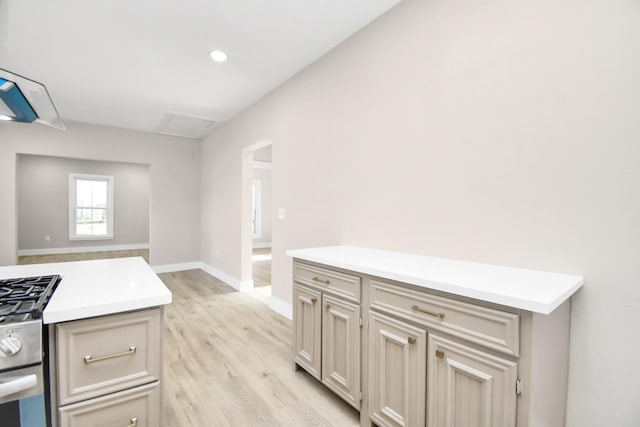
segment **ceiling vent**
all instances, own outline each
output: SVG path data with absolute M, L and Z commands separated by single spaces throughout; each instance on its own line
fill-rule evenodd
M 174 136 L 195 139 L 199 139 L 203 137 L 214 127 L 215 123 L 213 120 L 199 117 L 175 113 L 168 113 L 167 117 L 160 126 L 158 133 Z

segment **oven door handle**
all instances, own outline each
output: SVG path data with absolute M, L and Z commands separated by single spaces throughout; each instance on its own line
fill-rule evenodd
M 0 398 L 4 397 L 20 392 L 24 391 L 37 385 L 37 377 L 35 374 L 31 374 L 11 380 L 6 382 L 0 383 Z

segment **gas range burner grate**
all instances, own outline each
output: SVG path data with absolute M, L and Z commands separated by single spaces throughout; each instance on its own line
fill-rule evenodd
M 40 318 L 45 307 L 55 288 L 61 279 L 60 275 L 49 275 L 23 278 L 3 279 L 0 280 L 0 323 L 5 323 L 9 321 L 21 321 Z

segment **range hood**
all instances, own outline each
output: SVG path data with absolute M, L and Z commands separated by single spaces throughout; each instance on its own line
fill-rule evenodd
M 42 84 L 2 69 L 0 69 L 0 120 L 28 123 L 36 122 L 64 130 L 65 128 L 51 99 L 45 86 Z

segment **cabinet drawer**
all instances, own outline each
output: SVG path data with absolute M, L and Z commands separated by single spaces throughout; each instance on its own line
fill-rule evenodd
M 520 322 L 519 315 L 420 292 L 378 281 L 372 280 L 370 288 L 371 308 L 397 316 L 428 327 L 429 329 L 441 331 L 510 355 L 519 356 L 519 334 Z
M 160 425 L 160 387 L 159 382 L 148 384 L 124 391 L 66 406 L 59 409 L 60 427 L 140 427 L 156 427 Z
M 96 397 L 159 380 L 161 369 L 161 308 L 63 323 L 57 326 L 58 354 L 58 391 L 60 406 Z
M 294 264 L 294 281 L 300 283 L 314 286 L 343 297 L 357 302 L 361 302 L 361 281 L 360 277 L 346 274 L 323 268 L 296 262 Z

